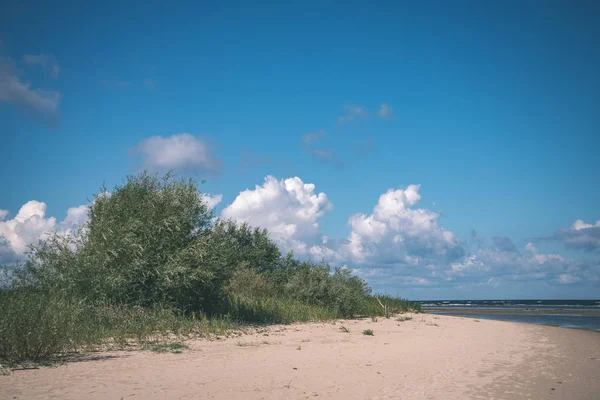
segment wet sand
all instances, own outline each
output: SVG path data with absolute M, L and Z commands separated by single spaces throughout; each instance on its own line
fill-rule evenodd
M 0 376 L 0 399 L 7 399 L 168 399 L 463 399 L 598 399 L 600 394 L 600 334 L 594 332 L 489 320 L 418 314 L 411 321 L 398 322 L 395 318 L 324 323 L 271 326 L 240 337 L 217 340 L 189 340 L 190 349 L 180 354 L 160 354 L 144 351 L 93 353 L 86 359 L 54 367 L 43 367 L 37 370 L 15 371 L 9 376 Z M 374 336 L 362 335 L 363 329 L 373 329 Z M 350 329 L 349 334 L 339 330 L 342 325 Z

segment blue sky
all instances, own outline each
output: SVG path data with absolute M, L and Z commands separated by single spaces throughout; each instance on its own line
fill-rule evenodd
M 173 169 L 206 181 L 203 190 L 222 199 L 216 206 L 217 214 L 269 227 L 284 249 L 355 269 L 377 289 L 414 298 L 599 297 L 600 276 L 600 169 L 597 155 L 600 144 L 600 49 L 598 45 L 600 8 L 595 1 L 559 2 L 396 2 L 360 3 L 294 2 L 290 5 L 262 5 L 242 3 L 199 3 L 193 7 L 155 2 L 87 4 L 67 1 L 59 5 L 8 0 L 0 4 L 0 132 L 2 143 L 0 210 L 6 210 L 0 226 L 13 254 L 28 240 L 45 227 L 61 228 L 68 209 L 85 203 L 104 181 L 109 187 L 141 169 Z M 418 185 L 418 203 L 408 202 L 394 214 L 373 211 L 381 195 L 394 188 L 395 205 L 412 184 Z M 15 222 L 22 206 L 33 200 L 45 203 L 33 206 Z M 295 189 L 294 176 L 315 188 Z M 251 200 L 262 195 L 274 202 L 264 211 L 264 202 Z M 366 217 L 350 226 L 351 216 L 362 213 Z M 501 246 L 508 238 L 518 253 Z

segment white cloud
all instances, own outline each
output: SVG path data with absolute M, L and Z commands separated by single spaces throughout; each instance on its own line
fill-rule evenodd
M 17 107 L 34 118 L 43 123 L 53 125 L 58 121 L 59 107 L 61 96 L 60 92 L 40 89 L 32 89 L 30 83 L 25 82 L 18 76 L 17 71 L 13 64 L 10 60 L 0 57 L 0 101 Z
M 210 209 L 214 209 L 219 203 L 221 203 L 223 195 L 219 194 L 214 195 L 203 193 L 201 195 L 202 200 L 207 204 L 207 205 Z
M 459 277 L 464 282 L 483 282 L 492 279 L 497 286 L 507 282 L 540 280 L 562 284 L 572 283 L 580 281 L 600 281 L 600 263 L 574 260 L 569 260 L 558 254 L 548 254 L 540 253 L 532 243 L 528 243 L 525 247 L 526 252 L 520 253 L 511 249 L 493 248 L 481 248 L 474 254 L 467 257 L 459 262 L 452 264 L 452 269 L 445 272 L 445 276 L 455 280 Z
M 90 206 L 88 205 L 81 205 L 81 206 L 69 208 L 67 211 L 67 215 L 65 219 L 61 222 L 59 226 L 59 230 L 66 233 L 75 233 L 78 229 L 82 227 L 87 223 Z
M 561 262 L 565 261 L 563 257 L 559 255 L 555 254 L 539 254 L 536 248 L 531 242 L 526 245 L 526 249 L 531 253 L 531 258 L 535 263 L 540 264 L 545 264 L 553 262 Z
M 385 103 L 382 103 L 376 115 L 380 118 L 385 119 L 393 117 L 393 108 L 389 105 Z
M 23 205 L 15 217 L 6 221 L 0 222 L 0 235 L 4 236 L 10 244 L 13 251 L 18 254 L 22 254 L 28 250 L 28 245 L 44 237 L 54 229 L 56 225 L 55 217 L 45 218 L 45 215 L 47 207 L 45 203 L 32 200 Z
M 268 229 L 273 239 L 277 241 L 284 251 L 291 250 L 301 256 L 320 252 L 327 253 L 327 249 L 317 246 L 324 241 L 317 220 L 327 212 L 331 210 L 332 206 L 325 193 L 316 193 L 314 184 L 306 183 L 297 177 L 279 180 L 271 176 L 267 176 L 262 186 L 256 185 L 254 190 L 248 189 L 240 193 L 232 203 L 222 211 L 222 217 L 240 222 L 246 222 L 252 225 Z
M 145 166 L 149 168 L 186 170 L 211 174 L 215 174 L 219 172 L 222 163 L 214 156 L 212 149 L 207 140 L 203 140 L 187 133 L 182 133 L 168 137 L 154 136 L 143 141 L 137 146 L 136 150 L 142 154 Z
M 490 266 L 485 264 L 481 261 L 474 255 L 471 255 L 460 261 L 451 264 L 451 269 L 449 272 L 450 275 L 454 275 L 463 276 L 467 274 L 472 274 L 475 272 L 490 272 Z
M 340 116 L 338 118 L 338 124 L 343 124 L 359 119 L 363 119 L 368 118 L 369 114 L 365 108 L 361 106 L 357 105 L 346 105 L 343 107 L 346 111 L 346 115 Z
M 437 220 L 440 215 L 427 209 L 412 209 L 422 199 L 419 193 L 420 185 L 411 185 L 405 189 L 390 189 L 379 197 L 379 201 L 370 215 L 356 214 L 350 217 L 348 222 L 351 228 L 351 232 L 348 238 L 348 246 L 339 250 L 347 253 L 347 257 L 352 261 L 359 264 L 387 265 L 399 267 L 415 264 L 424 265 L 430 263 L 434 260 L 438 263 L 451 261 L 460 258 L 464 252 L 463 248 L 453 233 L 440 226 Z
M 0 263 L 15 261 L 23 256 L 23 254 L 29 250 L 29 245 L 37 243 L 40 239 L 44 239 L 53 232 L 58 232 L 64 234 L 74 232 L 84 225 L 87 220 L 87 214 L 89 207 L 86 205 L 67 209 L 67 215 L 63 221 L 58 224 L 55 217 L 46 217 L 47 205 L 42 202 L 31 200 L 24 204 L 20 209 L 15 217 L 11 219 L 7 219 L 9 214 L 6 210 L 0 210 L 0 214 L 4 216 L 4 220 L 0 220 L 0 238 L 4 239 L 0 244 Z
M 54 78 L 58 78 L 61 69 L 56 58 L 53 54 L 41 54 L 39 55 L 24 55 L 23 59 L 26 64 L 33 65 L 38 65 L 47 70 L 50 75 Z
M 567 247 L 589 251 L 600 251 L 600 220 L 595 222 L 595 224 L 590 224 L 586 223 L 582 220 L 576 220 L 570 228 L 559 231 L 552 239 L 561 240 Z

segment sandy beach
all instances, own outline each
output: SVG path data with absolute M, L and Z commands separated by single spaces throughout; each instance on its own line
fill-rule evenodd
M 0 398 L 5 399 L 268 399 L 550 399 L 600 399 L 600 334 L 586 331 L 505 322 L 423 314 L 418 314 L 408 321 L 380 318 L 376 323 L 369 319 L 266 327 L 238 337 L 215 340 L 192 340 L 187 343 L 191 348 L 180 354 L 160 354 L 144 351 L 94 353 L 79 361 L 32 370 L 18 370 L 7 376 L 0 376 Z M 362 335 L 364 329 L 373 329 L 374 336 Z M 350 332 L 342 332 L 341 326 L 349 328 Z

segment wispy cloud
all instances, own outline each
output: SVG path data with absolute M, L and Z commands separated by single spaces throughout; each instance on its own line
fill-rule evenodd
M 317 148 L 316 145 L 320 140 L 327 137 L 326 131 L 322 130 L 321 131 L 310 133 L 301 137 L 302 146 L 305 152 L 314 158 L 322 162 L 331 164 L 336 166 L 340 168 L 344 167 L 344 162 L 336 157 L 333 149 L 329 148 Z
M 61 98 L 61 93 L 57 91 L 38 89 L 33 89 L 31 84 L 23 80 L 19 75 L 14 63 L 10 59 L 0 56 L 0 101 L 15 106 L 41 123 L 47 125 L 53 126 L 59 121 L 59 105 Z
M 343 107 L 346 112 L 346 114 L 338 117 L 338 124 L 345 124 L 358 119 L 364 119 L 369 117 L 369 113 L 364 107 L 357 105 L 346 105 Z
M 377 113 L 378 118 L 387 119 L 392 118 L 394 114 L 393 113 L 393 109 L 389 104 L 383 103 L 382 103 Z
M 56 57 L 52 54 L 42 54 L 38 55 L 23 55 L 23 61 L 27 64 L 33 66 L 39 66 L 46 70 L 50 75 L 52 77 L 56 79 L 59 75 L 61 70 Z

